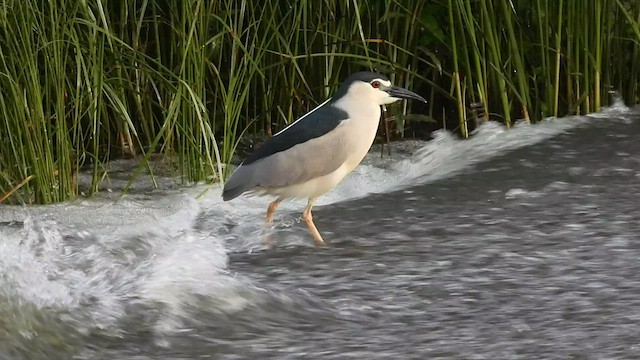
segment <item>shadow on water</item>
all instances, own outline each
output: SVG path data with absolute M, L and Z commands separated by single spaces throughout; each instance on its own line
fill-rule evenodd
M 29 218 L 13 207 L 0 218 L 4 224 L 0 246 L 0 354 L 3 359 L 196 359 L 288 359 L 557 358 L 637 358 L 640 354 L 640 266 L 640 201 L 640 111 L 616 108 L 590 118 L 565 119 L 540 125 L 527 140 L 527 128 L 514 135 L 491 128 L 467 143 L 443 136 L 423 146 L 413 158 L 379 161 L 373 157 L 315 210 L 316 223 L 331 246 L 315 249 L 304 225 L 297 222 L 302 203 L 284 204 L 268 246 L 264 246 L 261 223 L 266 199 L 250 198 L 223 204 L 216 193 L 194 202 L 195 189 L 113 203 L 107 199 L 31 209 Z

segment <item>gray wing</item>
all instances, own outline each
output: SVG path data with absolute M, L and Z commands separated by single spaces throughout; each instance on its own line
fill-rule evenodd
M 225 185 L 223 196 L 224 200 L 230 200 L 245 192 L 258 187 L 265 188 L 276 188 L 303 183 L 314 178 L 329 174 L 339 168 L 346 160 L 349 154 L 348 145 L 349 136 L 345 126 L 337 126 L 331 131 L 321 136 L 293 146 L 286 150 L 271 155 L 249 164 L 243 164 L 236 169 Z

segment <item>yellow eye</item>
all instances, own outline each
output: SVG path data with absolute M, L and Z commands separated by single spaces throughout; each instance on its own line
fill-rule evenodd
M 379 88 L 380 86 L 380 82 L 376 80 L 375 80 L 371 82 L 371 86 L 374 88 Z

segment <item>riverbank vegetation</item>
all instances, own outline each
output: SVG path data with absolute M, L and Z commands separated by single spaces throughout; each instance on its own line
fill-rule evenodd
M 86 168 L 93 175 L 86 193 L 95 193 L 108 175 L 108 161 L 122 156 L 140 158 L 140 171 L 154 172 L 149 157 L 160 155 L 182 182 L 223 180 L 241 139 L 273 134 L 327 98 L 348 73 L 368 68 L 389 75 L 395 83 L 419 93 L 429 100 L 427 105 L 409 111 L 410 104 L 395 104 L 390 107 L 391 118 L 383 123 L 393 138 L 419 137 L 443 126 L 465 137 L 482 121 L 499 121 L 509 126 L 518 120 L 535 122 L 547 117 L 594 112 L 608 103 L 608 93 L 615 90 L 629 105 L 640 101 L 640 2 L 627 0 L 412 0 L 326 1 L 292 0 L 220 0 L 42 1 L 2 0 L 0 12 L 0 202 L 23 203 L 49 203 L 69 200 L 78 194 L 77 170 Z

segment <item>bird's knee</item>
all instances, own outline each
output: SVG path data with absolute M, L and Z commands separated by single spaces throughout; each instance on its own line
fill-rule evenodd
M 302 215 L 302 217 L 304 221 L 309 222 L 313 220 L 313 217 L 311 211 L 305 210 Z
M 279 202 L 277 201 L 273 201 L 275 202 L 270 203 L 268 207 L 268 212 L 271 213 L 275 212 L 279 204 Z

